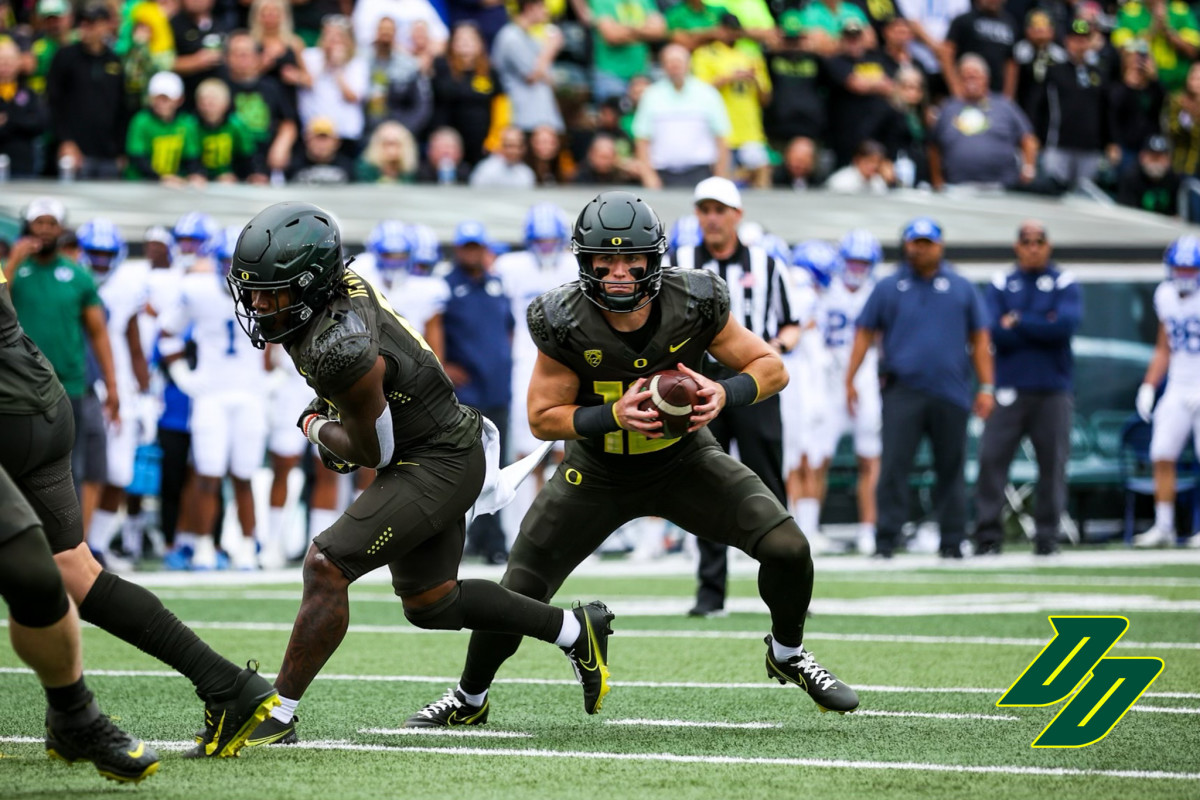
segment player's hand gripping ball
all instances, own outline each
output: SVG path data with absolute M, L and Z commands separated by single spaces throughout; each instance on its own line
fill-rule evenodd
M 694 405 L 700 402 L 698 392 L 700 388 L 696 381 L 685 373 L 677 370 L 665 370 L 653 374 L 646 385 L 647 389 L 646 396 L 637 406 L 642 410 L 657 410 L 663 426 L 662 433 L 665 438 L 678 438 L 687 433 Z

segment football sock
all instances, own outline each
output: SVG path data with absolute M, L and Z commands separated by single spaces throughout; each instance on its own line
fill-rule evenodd
M 794 647 L 783 645 L 772 637 L 771 647 L 773 655 L 776 661 L 785 662 L 789 659 L 801 655 L 802 644 Z
M 486 688 L 481 693 L 472 694 L 464 691 L 460 682 L 456 689 L 470 705 L 477 707 L 481 707 L 486 700 L 488 692 Z
M 197 534 L 190 532 L 185 532 L 181 531 L 176 533 L 173 544 L 176 548 L 189 547 L 194 550 L 197 538 Z
M 555 644 L 562 648 L 567 648 L 573 645 L 578 638 L 582 630 L 580 622 L 574 613 L 570 611 L 564 611 L 563 614 L 562 626 L 555 642 Z
M 192 681 L 198 694 L 203 698 L 228 687 L 236 678 L 240 671 L 238 667 L 215 652 L 163 606 L 160 600 L 145 588 L 122 579 L 110 572 L 102 571 L 79 607 L 80 617 L 125 641 L 170 666 Z
M 84 708 L 93 701 L 93 695 L 87 687 L 82 676 L 76 682 L 64 687 L 44 687 L 49 706 L 56 711 L 66 713 L 77 711 Z
M 1171 531 L 1175 529 L 1174 518 L 1174 502 L 1155 502 L 1155 526 L 1161 530 L 1167 531 Z
M 269 542 L 277 542 L 281 543 L 285 541 L 287 532 L 285 528 L 289 520 L 289 516 L 287 507 L 270 507 L 268 514 L 268 522 L 265 534 L 264 543 Z
M 295 711 L 300 701 L 296 699 L 287 698 L 282 695 L 279 695 L 280 704 L 271 709 L 270 716 L 274 719 L 284 724 L 290 723 L 294 719 Z
M 759 593 L 771 613 L 773 639 L 788 647 L 799 647 L 802 641 L 805 615 L 811 600 L 813 581 L 813 565 L 808 543 L 800 533 L 795 521 L 789 519 L 766 534 L 758 543 L 752 555 L 761 562 L 758 577 Z
M 88 544 L 91 549 L 101 553 L 107 552 L 117 528 L 117 517 L 115 513 L 96 508 L 93 513 L 87 537 Z
M 121 529 L 123 549 L 128 553 L 130 558 L 136 560 L 141 558 L 143 547 L 143 538 L 145 523 L 145 518 L 141 514 L 127 517 Z
M 814 498 L 800 498 L 796 503 L 796 521 L 802 531 L 807 534 L 816 533 L 819 528 L 820 502 Z

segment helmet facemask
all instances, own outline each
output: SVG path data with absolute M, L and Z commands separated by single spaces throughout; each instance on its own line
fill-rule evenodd
M 645 252 L 648 264 L 643 268 L 632 268 L 628 270 L 635 279 L 626 281 L 606 280 L 609 268 L 594 266 L 594 253 L 580 252 L 577 246 L 573 246 L 580 266 L 580 288 L 591 301 L 602 309 L 618 313 L 631 313 L 644 307 L 658 295 L 661 289 L 662 275 L 661 270 L 662 252 L 632 251 L 625 252 Z M 610 293 L 609 287 L 633 286 L 632 293 Z

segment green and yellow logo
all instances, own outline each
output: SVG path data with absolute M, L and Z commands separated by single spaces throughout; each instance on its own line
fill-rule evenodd
M 1151 657 L 1105 657 L 1129 627 L 1129 619 L 1119 616 L 1049 616 L 1049 622 L 1057 634 L 996 703 L 997 707 L 1045 707 L 1070 699 L 1030 745 L 1035 748 L 1080 748 L 1103 740 L 1165 668 L 1162 659 Z
M 594 368 L 599 366 L 602 360 L 602 351 L 598 349 L 584 350 L 583 355 L 588 364 Z

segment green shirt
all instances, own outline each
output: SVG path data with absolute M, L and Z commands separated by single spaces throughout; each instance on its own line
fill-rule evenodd
M 81 397 L 85 394 L 86 368 L 83 317 L 85 309 L 101 303 L 93 278 L 85 268 L 59 254 L 49 264 L 42 264 L 32 258 L 24 260 L 16 269 L 11 284 L 12 301 L 23 328 L 51 364 L 69 397 Z
M 214 178 L 233 172 L 238 160 L 252 156 L 256 149 L 254 135 L 235 112 L 227 116 L 225 120 L 215 127 L 208 127 L 199 122 L 198 131 L 200 159 L 207 177 Z
M 1160 34 L 1151 35 L 1152 15 L 1148 7 L 1139 2 L 1128 2 L 1121 7 L 1117 19 L 1117 26 L 1111 37 L 1112 45 L 1121 49 L 1134 39 L 1146 41 L 1156 64 L 1159 80 L 1167 95 L 1182 88 L 1191 63 L 1174 49 L 1167 38 Z M 1169 27 L 1178 32 L 1181 38 L 1193 46 L 1200 47 L 1200 27 L 1194 14 L 1186 3 L 1176 0 L 1167 4 L 1167 20 Z
M 836 11 L 831 11 L 827 5 L 819 0 L 814 0 L 800 11 L 801 21 L 805 29 L 820 29 L 836 40 L 841 39 L 841 31 L 845 22 L 851 19 L 860 21 L 864 29 L 870 24 L 866 16 L 857 6 L 847 2 L 839 2 Z
M 626 80 L 648 73 L 651 64 L 649 47 L 644 41 L 614 46 L 606 43 L 597 31 L 594 38 L 594 65 L 597 70 Z M 591 4 L 594 20 L 612 19 L 622 24 L 637 27 L 643 26 L 651 16 L 660 13 L 652 0 L 592 0 Z
M 179 175 L 184 161 L 197 159 L 200 155 L 198 126 L 195 117 L 186 113 L 179 113 L 170 121 L 161 120 L 151 109 L 144 109 L 135 114 L 128 129 L 126 151 L 130 158 L 148 157 L 154 175 L 143 175 L 131 164 L 129 170 L 129 178 L 152 178 L 165 175 Z
M 721 6 L 715 5 L 704 5 L 700 11 L 694 11 L 686 1 L 678 3 L 667 10 L 664 16 L 668 30 L 699 30 L 717 27 L 721 15 L 728 12 Z

